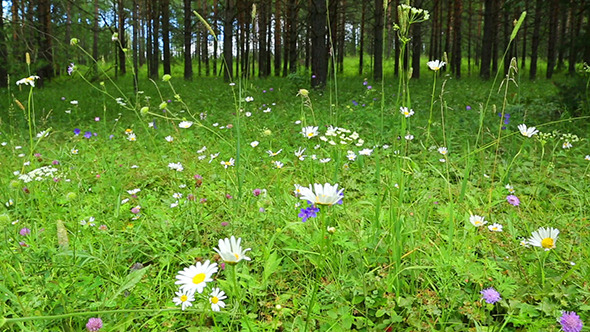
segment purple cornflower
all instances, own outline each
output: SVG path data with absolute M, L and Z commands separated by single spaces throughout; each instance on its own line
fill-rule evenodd
M 22 236 L 26 236 L 30 234 L 31 232 L 31 230 L 30 229 L 25 227 L 26 228 L 22 228 L 19 232 L 20 235 Z
M 367 85 L 367 90 L 371 90 L 372 88 L 372 87 L 370 84 L 368 87 Z
M 88 139 L 92 137 L 92 132 L 88 131 L 86 131 L 84 135 L 84 137 Z
M 87 323 L 86 326 L 87 330 L 90 331 L 98 331 L 103 327 L 103 323 L 101 319 L 102 318 L 90 318 Z
M 508 195 L 506 198 L 506 199 L 508 202 L 510 204 L 514 206 L 519 206 L 520 202 L 519 198 L 517 196 L 513 195 Z
M 367 80 L 363 81 L 363 85 L 365 86 L 369 83 L 366 81 Z
M 501 297 L 499 293 L 492 287 L 485 289 L 480 292 L 482 295 L 482 299 L 483 299 L 489 304 L 493 304 L 501 300 Z
M 471 110 L 471 106 L 467 105 L 466 108 L 466 110 Z
M 356 100 L 352 100 L 352 104 L 355 106 L 358 106 L 358 102 Z
M 78 136 L 81 132 L 82 131 L 78 128 L 75 128 L 74 131 L 73 131 L 76 136 Z
M 303 208 L 301 209 L 299 215 L 298 213 L 298 217 L 302 218 L 302 222 L 306 222 L 309 218 L 313 218 L 317 217 L 317 212 L 319 212 L 319 208 L 318 208 L 313 205 L 310 206 L 306 208 Z
M 559 322 L 561 325 L 561 330 L 567 332 L 579 332 L 581 331 L 583 327 L 583 323 L 580 318 L 576 313 L 577 312 L 570 312 L 564 311 L 561 316 Z
M 254 196 L 259 196 L 261 193 L 261 189 L 256 188 L 256 190 L 255 188 L 252 192 Z

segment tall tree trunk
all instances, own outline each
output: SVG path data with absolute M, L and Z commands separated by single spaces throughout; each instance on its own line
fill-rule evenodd
M 184 40 L 184 80 L 192 80 L 193 75 L 192 58 L 192 10 L 191 6 L 192 0 L 183 0 L 184 18 L 184 28 L 183 32 Z
M 138 82 L 138 77 L 139 65 L 138 56 L 139 48 L 138 50 L 139 41 L 138 37 L 139 33 L 139 17 L 138 0 L 133 0 L 132 5 L 133 32 L 132 48 L 133 74 L 134 92 L 135 90 L 136 94 L 139 89 Z
M 123 2 L 123 0 L 118 0 L 118 31 L 119 45 L 118 54 L 119 70 L 122 75 L 126 74 L 126 68 L 125 53 L 124 49 L 126 48 L 126 44 L 125 25 L 126 18 L 125 9 Z
M 337 53 L 338 73 L 342 73 L 344 68 L 343 61 L 344 63 L 345 43 L 345 38 L 346 28 L 345 30 L 346 22 L 346 11 L 347 7 L 346 0 L 338 0 L 341 1 L 340 6 L 341 9 L 340 14 L 340 18 L 338 26 L 338 44 L 337 42 L 338 48 Z
M 416 79 L 420 79 L 421 66 L 420 61 L 421 63 L 422 43 L 422 24 L 418 23 L 411 26 L 412 32 L 412 78 Z M 413 4 L 418 8 L 420 8 L 422 4 L 422 0 L 418 0 Z
M 492 72 L 495 73 L 498 71 L 498 46 L 499 22 L 499 18 L 498 16 L 504 0 L 498 0 L 493 2 L 494 13 L 493 17 L 494 21 L 492 39 Z
M 297 0 L 290 0 L 289 3 L 290 8 L 289 17 L 289 26 L 288 24 L 289 32 L 289 69 L 289 73 L 297 73 L 297 61 L 298 57 L 297 46 L 297 41 L 298 33 L 297 28 L 298 20 L 297 22 L 299 4 Z
M 38 5 L 39 33 L 39 42 L 40 58 L 43 59 L 44 64 L 38 70 L 40 76 L 44 79 L 49 80 L 54 76 L 53 57 L 52 35 L 51 24 L 51 4 L 49 0 L 39 0 Z
M 94 0 L 94 6 L 93 27 L 93 37 L 92 56 L 95 61 L 98 61 L 98 50 L 99 28 L 99 0 Z M 95 64 L 93 64 L 94 69 L 95 73 L 97 69 Z
M 160 59 L 159 48 L 160 26 L 160 22 L 159 18 L 160 14 L 159 8 L 160 9 L 159 3 L 164 0 L 147 0 L 152 2 L 153 17 L 153 29 L 152 34 L 153 32 L 152 40 L 153 44 L 152 49 L 152 73 L 151 78 L 156 79 L 159 77 L 159 65 Z
M 325 0 L 312 0 L 310 17 L 311 21 L 311 39 L 312 43 L 311 48 L 312 52 L 311 57 L 311 86 L 315 88 L 322 88 L 326 85 L 328 64 L 327 59 L 326 30 L 326 18 L 327 10 Z
M 3 6 L 0 6 L 0 87 L 6 87 L 8 82 L 8 74 L 7 69 L 8 61 L 8 57 L 6 45 L 6 40 L 7 40 L 5 31 L 3 10 Z
M 509 8 L 505 8 L 502 10 L 503 14 L 503 43 L 505 48 L 509 46 L 510 41 L 509 39 L 511 31 L 512 22 Z M 513 46 L 512 44 L 506 52 L 506 54 L 503 59 L 503 66 L 504 76 L 508 73 L 510 65 L 511 58 L 512 56 Z
M 461 70 L 462 54 L 461 50 L 462 46 L 462 33 L 461 28 L 462 22 L 463 0 L 455 0 L 454 5 L 454 17 L 453 21 L 454 25 L 453 29 L 454 31 L 453 39 L 452 62 L 452 66 L 451 66 L 456 78 L 461 78 Z
M 549 34 L 547 52 L 547 67 L 546 78 L 550 79 L 552 76 L 555 68 L 556 62 L 556 46 L 559 12 L 559 0 L 551 0 L 549 10 L 550 8 L 549 19 L 550 17 L 549 30 Z
M 535 7 L 535 16 L 533 26 L 533 30 L 531 50 L 531 57 L 529 75 L 530 79 L 532 80 L 536 79 L 538 51 L 540 35 L 540 29 L 541 25 L 542 13 L 543 0 L 537 0 Z
M 523 23 L 523 32 L 522 47 L 521 64 L 521 68 L 526 68 L 526 64 L 527 50 L 526 48 L 527 44 L 528 24 L 528 17 L 525 17 L 525 19 Z M 524 1 L 524 9 L 528 14 L 529 6 L 528 7 L 529 2 L 528 1 Z
M 208 30 L 203 24 L 201 28 L 201 35 L 202 37 L 201 42 L 201 46 L 202 58 L 205 68 L 205 75 L 208 76 L 210 75 L 209 51 L 208 36 Z M 203 19 L 207 19 L 208 14 L 207 0 L 202 0 L 202 5 Z
M 19 14 L 19 0 L 13 0 L 11 8 L 12 18 L 12 46 L 13 44 L 12 51 L 13 58 L 18 59 L 22 57 L 20 45 L 23 43 L 19 39 L 19 35 L 21 35 L 22 27 L 21 20 Z
M 266 77 L 270 74 L 267 71 L 268 50 L 267 47 L 267 28 L 269 25 L 267 21 L 267 12 L 269 11 L 268 4 L 268 0 L 262 0 L 259 2 L 258 25 L 259 29 L 258 44 L 259 50 L 258 54 L 259 72 L 259 77 Z
M 66 15 L 65 20 L 66 18 L 65 27 L 65 44 L 67 45 L 69 44 L 72 37 L 71 36 L 71 26 L 72 22 L 71 13 L 71 3 L 67 1 L 66 6 Z M 68 61 L 69 59 L 69 50 L 70 50 L 67 46 L 65 49 L 65 56 Z
M 215 38 L 213 38 L 213 75 L 216 76 L 218 75 L 217 71 L 218 45 L 218 37 L 219 33 L 218 28 L 218 0 L 213 0 L 213 23 L 212 28 L 214 32 L 215 36 Z
M 335 51 L 336 51 L 338 38 L 337 34 L 338 28 L 337 30 L 338 20 L 337 21 L 338 13 L 338 0 L 329 0 L 328 14 L 329 22 L 328 45 L 328 60 L 330 65 L 330 69 L 333 73 L 335 70 L 335 58 L 336 60 Z
M 561 17 L 560 21 L 558 25 L 559 26 L 557 36 L 558 36 L 557 59 L 557 64 L 556 66 L 558 71 L 561 71 L 565 66 L 564 60 L 567 49 L 566 45 L 568 42 L 568 38 L 567 38 L 570 34 L 568 30 L 571 30 L 571 24 L 570 9 L 572 5 L 570 0 L 566 0 L 560 2 L 560 11 Z
M 485 5 L 484 18 L 484 29 L 482 41 L 481 54 L 481 61 L 480 76 L 485 79 L 490 79 L 490 66 L 492 58 L 492 50 L 494 34 L 495 17 L 493 2 L 496 0 L 485 0 L 484 7 Z
M 152 40 L 153 36 L 153 23 L 152 25 L 153 17 L 153 11 L 152 7 L 153 5 L 151 0 L 145 0 L 145 16 L 146 30 L 145 35 L 146 49 L 147 73 L 149 78 L 154 76 L 152 72 L 153 70 L 153 59 L 152 55 L 153 51 L 152 50 L 153 44 Z
M 223 44 L 224 70 L 224 79 L 227 83 L 233 79 L 233 56 L 232 51 L 233 45 L 232 41 L 233 37 L 233 27 L 234 11 L 233 0 L 225 0 L 224 19 L 224 37 Z
M 282 15 L 281 8 L 281 0 L 275 1 L 274 34 L 274 76 L 280 76 L 281 72 L 281 31 L 282 33 L 281 24 L 281 19 Z
M 365 37 L 364 36 L 365 27 L 366 15 L 366 1 L 362 1 L 361 18 L 360 26 L 359 41 L 359 76 L 363 76 L 364 56 L 364 41 Z
M 472 75 L 471 74 L 471 70 L 472 48 L 472 37 L 473 15 L 472 0 L 468 0 L 468 11 L 467 15 L 468 19 L 468 28 L 467 41 L 468 47 L 467 45 L 468 67 L 468 76 Z
M 374 0 L 375 8 L 375 22 L 374 37 L 373 48 L 374 52 L 373 57 L 374 61 L 373 76 L 374 81 L 382 81 L 383 67 L 383 27 L 384 13 L 383 0 Z
M 578 39 L 580 32 L 582 22 L 583 14 L 579 9 L 577 1 L 573 0 L 575 1 L 571 1 L 571 6 L 570 8 L 571 12 L 571 16 L 572 26 L 570 30 L 570 39 L 568 65 L 568 73 L 571 75 L 575 75 L 576 70 L 575 65 L 577 61 L 578 55 Z
M 171 63 L 170 40 L 170 0 L 161 0 L 161 7 L 162 29 L 163 55 L 163 68 L 164 74 L 171 75 Z

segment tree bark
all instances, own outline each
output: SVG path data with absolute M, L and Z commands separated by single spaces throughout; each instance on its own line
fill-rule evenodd
M 415 24 L 411 26 L 412 32 L 412 78 L 416 79 L 420 78 L 421 65 L 420 64 L 422 48 L 422 25 L 420 22 L 419 24 Z M 418 0 L 413 4 L 418 8 L 420 8 L 422 4 L 422 0 Z
M 0 6 L 0 87 L 6 87 L 8 83 L 8 74 L 7 69 L 8 61 L 8 57 L 6 45 L 6 40 L 7 40 L 5 32 L 3 6 Z
M 327 10 L 325 0 L 312 0 L 310 17 L 311 21 L 311 39 L 312 43 L 311 48 L 312 51 L 311 56 L 311 86 L 314 88 L 324 88 L 327 80 L 327 66 L 328 66 L 326 38 L 326 16 Z
M 133 0 L 132 8 L 133 30 L 132 53 L 133 53 L 132 57 L 133 65 L 133 76 L 134 90 L 136 93 L 139 89 L 138 82 L 138 73 L 139 69 L 138 56 L 139 49 L 138 48 L 139 41 L 138 37 L 139 33 L 139 21 L 138 4 L 138 0 Z
M 124 48 L 126 48 L 125 24 L 126 18 L 125 10 L 123 0 L 118 0 L 118 35 L 119 41 L 118 54 L 119 70 L 122 75 L 126 74 L 126 65 Z
M 454 34 L 453 37 L 452 64 L 452 69 L 456 78 L 460 78 L 461 76 L 462 49 L 462 33 L 461 29 L 462 23 L 462 18 L 463 4 L 462 0 L 455 0 L 454 5 L 454 17 L 453 21 L 454 25 L 453 30 Z
M 365 23 L 366 15 L 366 1 L 362 1 L 361 18 L 360 26 L 359 41 L 359 76 L 363 76 L 364 56 L 364 38 Z
M 258 53 L 259 77 L 263 78 L 268 76 L 267 67 L 268 52 L 267 45 L 267 28 L 269 25 L 267 21 L 268 4 L 268 0 L 260 0 L 259 4 L 258 21 L 259 32 L 258 39 L 258 45 L 259 49 Z
M 192 80 L 193 76 L 192 57 L 192 15 L 191 0 L 183 0 L 184 18 L 184 29 L 183 33 L 184 39 L 184 80 Z
M 161 0 L 162 35 L 163 49 L 163 70 L 164 74 L 171 75 L 171 63 L 170 40 L 170 0 Z
M 481 61 L 480 76 L 484 79 L 490 79 L 490 66 L 492 58 L 492 51 L 494 27 L 495 22 L 493 9 L 493 2 L 496 0 L 485 0 L 484 6 L 484 29 L 482 42 L 481 55 Z
M 549 34 L 547 52 L 547 67 L 546 78 L 549 79 L 552 77 L 555 68 L 556 62 L 556 46 L 559 12 L 559 0 L 551 0 L 549 9 L 550 11 L 549 16 L 550 20 L 549 29 Z
M 274 31 L 274 76 L 280 76 L 281 72 L 281 45 L 282 47 L 281 40 L 281 32 L 282 34 L 281 21 L 282 14 L 281 7 L 281 0 L 275 0 Z
M 538 51 L 540 35 L 540 31 L 542 15 L 542 8 L 543 0 L 537 0 L 535 8 L 535 16 L 533 26 L 533 30 L 531 50 L 531 57 L 529 74 L 529 78 L 532 80 L 536 79 L 537 67 Z
M 43 65 L 38 69 L 39 76 L 46 80 L 50 80 L 54 76 L 53 57 L 52 32 L 51 25 L 51 5 L 49 0 L 39 0 L 37 11 L 39 23 L 39 49 L 40 57 L 43 61 Z M 41 86 L 43 81 L 39 82 Z
M 232 41 L 233 37 L 233 27 L 234 11 L 233 0 L 225 0 L 224 19 L 224 35 L 223 46 L 224 68 L 225 66 L 224 74 L 224 78 L 225 82 L 233 81 L 233 56 L 232 51 L 233 45 Z
M 383 72 L 383 29 L 384 31 L 383 22 L 384 11 L 383 4 L 383 0 L 374 0 L 375 8 L 375 27 L 374 31 L 373 52 L 374 65 L 373 72 L 373 79 L 376 81 L 381 81 Z

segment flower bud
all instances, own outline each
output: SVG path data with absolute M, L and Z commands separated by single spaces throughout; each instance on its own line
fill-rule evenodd
M 171 75 L 167 74 L 165 74 L 164 76 L 163 74 L 162 80 L 163 82 L 167 82 L 172 78 Z
M 75 38 L 72 38 L 70 41 L 70 45 L 72 46 L 76 46 L 79 42 L 79 39 Z
M 149 107 L 145 106 L 140 109 L 140 113 L 142 116 L 146 116 L 149 111 Z

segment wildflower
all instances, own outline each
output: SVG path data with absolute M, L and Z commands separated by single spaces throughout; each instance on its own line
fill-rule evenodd
M 284 165 L 281 161 L 273 161 L 273 163 L 277 169 L 281 169 Z
M 189 121 L 184 121 L 180 122 L 178 126 L 181 128 L 190 128 L 192 126 L 193 122 Z
M 20 235 L 22 236 L 26 236 L 30 234 L 31 232 L 31 230 L 30 229 L 25 227 L 26 228 L 22 228 L 19 232 Z
M 528 127 L 524 124 L 521 124 L 517 126 L 519 130 L 522 135 L 530 138 L 531 137 L 539 132 L 535 127 Z
M 304 96 L 304 97 L 309 95 L 309 91 L 306 89 L 299 89 L 297 96 Z
M 176 277 L 177 281 L 174 283 L 180 285 L 180 290 L 190 291 L 195 292 L 202 293 L 206 286 L 207 282 L 211 282 L 214 280 L 210 277 L 219 270 L 216 263 L 211 264 L 209 260 L 206 260 L 204 263 L 198 262 L 194 265 L 192 265 L 180 271 Z
M 484 220 L 484 217 L 477 215 L 471 215 L 469 219 L 469 220 L 474 226 L 478 227 L 482 226 L 488 222 Z
M 87 330 L 92 332 L 93 331 L 98 331 L 103 327 L 103 323 L 101 319 L 102 318 L 90 318 L 87 323 L 86 326 Z
M 303 128 L 302 127 L 302 132 L 303 136 L 308 138 L 309 139 L 318 135 L 318 127 L 316 126 L 308 126 Z
M 313 204 L 326 205 L 333 205 L 340 202 L 342 198 L 342 193 L 344 189 L 338 190 L 338 184 L 333 185 L 326 183 L 323 185 L 316 183 L 314 184 L 314 188 L 312 191 L 312 186 L 300 188 L 301 194 L 300 199 L 306 200 L 312 202 Z
M 246 96 L 248 97 L 245 97 L 245 101 L 247 102 L 251 102 L 255 99 L 254 98 L 250 96 Z
M 557 240 L 559 234 L 559 230 L 554 228 L 546 228 L 542 227 L 533 232 L 531 237 L 527 240 L 527 244 L 534 246 L 541 247 L 547 251 L 555 248 L 555 243 Z
M 412 117 L 410 116 L 414 115 L 414 111 L 411 109 L 406 108 L 408 107 L 400 107 L 400 113 L 404 115 L 407 118 Z
M 499 293 L 492 287 L 485 289 L 480 292 L 482 295 L 482 299 L 486 301 L 486 303 L 491 304 L 493 304 L 501 300 L 501 297 Z
M 165 139 L 166 141 L 171 142 L 175 139 L 173 137 L 169 135 L 170 136 L 166 136 Z
M 505 188 L 512 194 L 516 193 L 515 192 L 515 191 L 512 185 L 508 184 L 506 184 Z
M 303 161 L 305 159 L 306 155 L 302 154 L 305 152 L 306 148 L 302 148 L 300 146 L 298 150 L 294 152 L 295 155 L 298 159 Z
M 510 204 L 514 206 L 519 206 L 520 202 L 519 198 L 517 196 L 513 195 L 508 195 L 506 198 L 506 199 L 508 202 Z
M 444 155 L 446 155 L 448 153 L 448 149 L 445 147 L 439 147 L 437 151 L 441 154 Z
M 407 134 L 405 137 L 406 140 L 413 140 L 414 138 L 414 136 L 410 134 Z
M 252 113 L 250 112 L 246 112 L 245 115 L 247 117 L 251 117 Z
M 211 305 L 211 309 L 214 311 L 220 311 L 220 308 L 224 308 L 225 304 L 222 300 L 227 298 L 227 297 L 223 291 L 222 291 L 218 288 L 213 288 L 211 293 L 210 294 L 209 300 Z
M 590 155 L 586 155 L 585 158 L 585 160 L 590 161 Z
M 183 171 L 183 167 L 181 163 L 179 162 L 177 163 L 169 163 L 168 166 L 170 169 L 175 170 L 179 172 L 181 172 Z
M 319 160 L 321 164 L 322 163 L 327 163 L 331 161 L 331 158 L 324 158 Z
M 583 323 L 580 318 L 576 313 L 577 312 L 570 312 L 564 311 L 561 316 L 559 322 L 561 326 L 562 331 L 567 332 L 579 332 L 581 331 L 583 327 Z
M 210 154 L 210 159 L 209 163 L 211 163 L 213 159 L 216 159 L 214 158 L 218 157 L 219 153 L 214 153 L 216 154 Z
M 488 226 L 488 228 L 490 231 L 497 232 L 502 232 L 503 228 L 504 227 L 500 224 L 496 223 L 493 224 Z
M 572 144 L 568 141 L 566 141 L 562 144 L 562 148 L 564 149 L 568 149 L 572 148 Z
M 131 210 L 132 213 L 135 214 L 139 214 L 141 209 L 141 206 L 138 205 L 138 206 L 133 207 Z
M 165 74 L 166 75 L 163 75 L 162 80 L 163 82 L 167 82 L 173 77 L 169 74 Z
M 252 191 L 253 195 L 257 197 L 258 196 L 261 194 L 261 189 L 257 188 Z
M 74 131 L 73 131 L 76 136 L 78 136 L 81 132 L 82 131 L 78 128 L 75 128 Z
M 334 234 L 336 232 L 336 228 L 332 226 L 327 226 L 327 231 L 332 234 Z
M 71 102 L 70 100 L 70 104 L 74 105 L 78 105 L 80 103 L 76 100 L 72 100 Z
M 17 81 L 16 84 L 19 85 L 24 84 L 29 85 L 33 87 L 35 87 L 35 81 L 36 79 L 40 79 L 40 77 L 38 76 L 32 75 L 34 76 L 30 76 Z
M 182 193 L 175 193 L 171 196 L 173 196 L 173 198 L 178 199 L 182 198 L 183 194 L 182 196 Z
M 130 141 L 136 141 L 136 137 L 135 133 L 132 133 L 128 135 L 127 139 Z
M 254 141 L 249 144 L 254 148 L 259 145 L 259 142 L 258 141 Z
M 235 162 L 234 158 L 230 158 L 230 160 L 228 161 L 222 161 L 220 162 L 222 166 L 226 169 L 230 166 L 234 166 L 234 162 Z
M 276 152 L 271 151 L 273 150 L 268 150 L 267 153 L 270 154 L 268 155 L 272 157 L 277 155 L 281 153 L 282 151 L 282 149 L 280 149 Z
M 195 300 L 194 295 L 194 291 L 180 290 L 175 293 L 178 296 L 173 298 L 173 302 L 174 302 L 176 306 L 181 305 L 181 309 L 184 310 L 188 307 L 192 306 L 192 301 L 194 301 Z
M 355 160 L 357 156 L 354 152 L 349 150 L 347 153 L 346 158 L 347 156 L 348 160 L 353 161 Z
M 303 208 L 301 209 L 299 214 L 298 215 L 299 218 L 302 218 L 302 222 L 306 222 L 309 218 L 313 218 L 317 217 L 317 211 L 318 213 L 320 209 L 317 207 L 313 205 L 310 206 L 306 208 Z
M 79 150 L 78 152 L 78 149 L 72 148 L 71 151 L 72 154 L 78 154 Z
M 92 132 L 88 131 L 86 131 L 84 135 L 84 137 L 88 139 L 92 137 Z
M 435 71 L 439 71 L 446 63 L 442 61 L 438 60 L 435 60 L 427 62 L 428 67 L 432 70 Z
M 218 248 L 213 248 L 221 257 L 226 263 L 230 264 L 234 264 L 238 263 L 241 259 L 248 260 L 252 260 L 244 254 L 252 248 L 248 248 L 242 251 L 241 242 L 241 238 L 236 239 L 232 234 L 231 238 L 220 239 L 219 242 Z
M 360 156 L 361 155 L 370 156 L 373 151 L 374 150 L 366 148 L 358 152 Z

